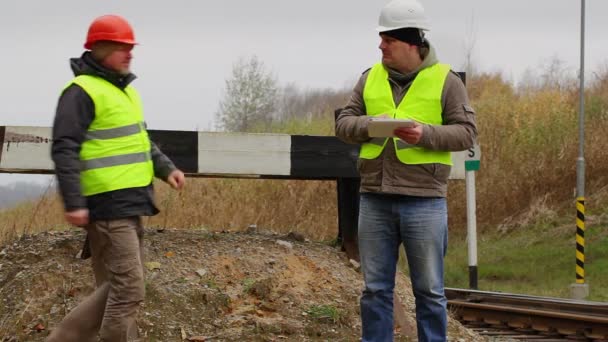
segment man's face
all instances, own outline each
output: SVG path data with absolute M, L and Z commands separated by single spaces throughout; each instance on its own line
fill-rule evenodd
M 134 46 L 135 45 L 130 44 L 118 43 L 112 43 L 116 45 L 112 52 L 101 62 L 104 66 L 119 73 L 124 75 L 129 74 L 130 70 L 130 63 L 132 58 L 132 54 L 131 52 Z
M 382 60 L 383 64 L 392 69 L 399 70 L 403 69 L 403 67 L 409 65 L 413 55 L 418 53 L 416 47 L 416 46 L 408 44 L 404 42 L 383 34 L 380 34 L 381 41 L 379 47 L 382 52 Z

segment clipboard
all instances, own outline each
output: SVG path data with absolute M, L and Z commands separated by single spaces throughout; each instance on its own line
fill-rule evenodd
M 393 133 L 396 128 L 403 127 L 414 127 L 416 124 L 416 122 L 412 120 L 402 119 L 380 118 L 372 118 L 368 125 L 368 135 L 371 137 L 396 137 Z

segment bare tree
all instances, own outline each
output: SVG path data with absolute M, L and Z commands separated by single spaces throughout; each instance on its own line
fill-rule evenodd
M 343 106 L 347 101 L 351 93 L 350 89 L 302 89 L 293 83 L 283 87 L 280 93 L 278 105 L 278 120 L 289 120 L 294 118 L 311 120 L 329 114 L 333 115 L 334 109 Z
M 252 56 L 248 59 L 241 58 L 234 64 L 231 77 L 226 80 L 223 97 L 219 105 L 219 109 L 216 113 L 216 121 L 218 128 L 228 131 L 235 131 L 246 132 L 250 130 L 256 125 L 269 125 L 276 109 L 278 92 L 277 81 L 256 56 Z
M 558 56 L 554 55 L 553 57 L 544 60 L 534 69 L 526 69 L 517 86 L 518 90 L 522 93 L 544 89 L 545 90 L 566 91 L 569 89 L 576 89 L 578 77 L 576 70 L 569 66 L 562 60 Z

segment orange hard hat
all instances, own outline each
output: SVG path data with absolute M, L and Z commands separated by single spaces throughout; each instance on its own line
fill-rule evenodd
M 116 15 L 103 15 L 94 20 L 89 27 L 86 41 L 84 45 L 85 49 L 90 49 L 95 42 L 102 41 L 111 41 L 129 44 L 136 44 L 133 30 L 128 22 L 120 16 Z

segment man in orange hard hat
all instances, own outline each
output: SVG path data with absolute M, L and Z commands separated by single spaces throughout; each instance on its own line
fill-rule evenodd
M 132 28 L 124 18 L 114 15 L 106 15 L 95 19 L 89 28 L 85 46 L 87 50 L 81 57 L 70 59 L 75 78 L 64 88 L 58 103 L 53 129 L 52 157 L 65 209 L 65 218 L 69 223 L 86 229 L 96 283 L 96 290 L 68 314 L 51 333 L 47 341 L 68 342 L 97 341 L 98 334 L 102 341 L 122 342 L 135 340 L 138 334 L 135 318 L 140 304 L 144 298 L 144 277 L 142 248 L 143 228 L 140 216 L 152 216 L 159 212 L 154 203 L 152 182 L 155 176 L 167 182 L 175 189 L 181 189 L 185 182 L 184 175 L 156 146 L 149 138 L 145 127 L 140 99 L 137 92 L 130 84 L 136 77 L 129 71 L 133 48 L 136 43 Z

